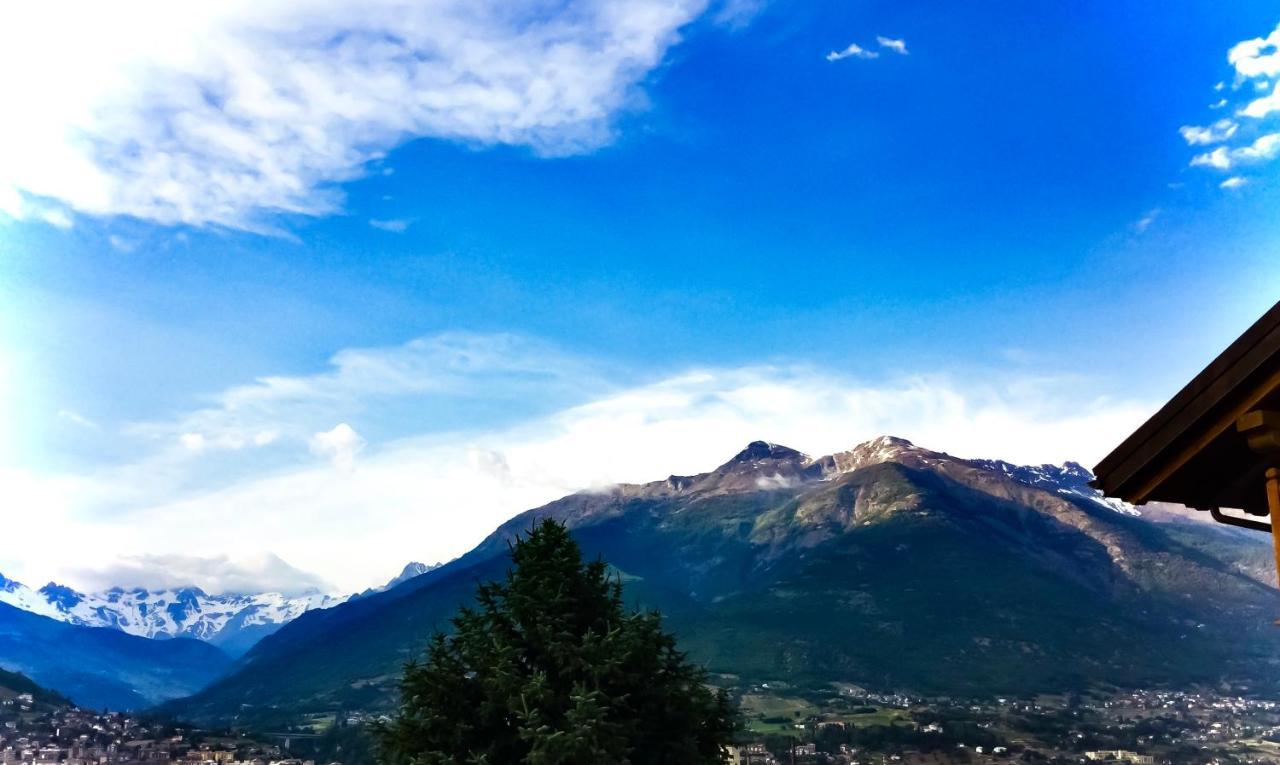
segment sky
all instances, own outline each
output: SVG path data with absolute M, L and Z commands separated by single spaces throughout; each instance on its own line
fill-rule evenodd
M 408 560 L 444 561 L 466 552 L 506 518 L 571 492 L 710 470 L 756 438 L 823 455 L 887 433 L 961 456 L 1094 464 L 1280 297 L 1280 14 L 1271 2 L 1186 2 L 1160 8 L 1096 1 L 1049 3 L 768 2 L 764 0 L 457 0 L 94 2 L 54 0 L 0 6 L 0 341 L 0 573 L 36 586 L 52 580 L 87 589 L 196 583 L 210 590 L 356 591 L 392 578 Z

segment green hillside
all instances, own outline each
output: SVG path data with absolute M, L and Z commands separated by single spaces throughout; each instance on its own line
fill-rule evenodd
M 1279 645 L 1271 627 L 1277 594 L 1240 563 L 1254 555 L 1254 539 L 1221 539 L 1213 526 L 1170 528 L 1118 512 L 1079 494 L 1031 485 L 986 466 L 885 439 L 815 461 L 783 447 L 755 444 L 712 473 L 567 497 L 511 520 L 467 556 L 386 593 L 304 616 L 258 645 L 227 677 L 165 711 L 198 719 L 255 723 L 287 719 L 301 712 L 386 705 L 400 668 L 471 594 L 476 582 L 502 572 L 507 540 L 543 516 L 567 522 L 588 555 L 601 555 L 621 572 L 632 600 L 661 610 L 692 656 L 712 670 L 750 680 L 840 682 L 929 693 L 1012 693 L 1106 685 L 1186 684 L 1238 679 L 1273 686 L 1280 675 L 1269 658 Z
M 0 669 L 0 701 L 11 699 L 23 694 L 30 694 L 36 703 L 49 706 L 65 706 L 71 703 L 66 697 L 56 692 L 45 689 L 23 674 Z

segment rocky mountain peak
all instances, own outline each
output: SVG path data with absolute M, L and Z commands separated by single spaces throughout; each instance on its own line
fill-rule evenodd
M 353 597 L 364 597 L 374 594 L 387 591 L 403 583 L 420 575 L 431 571 L 444 565 L 438 562 L 430 565 L 416 561 L 412 561 L 405 566 L 399 574 L 380 587 L 369 588 Z
M 728 465 L 759 462 L 767 460 L 802 460 L 806 457 L 802 453 L 788 447 L 763 441 L 753 441 L 731 459 Z
M 84 600 L 84 596 L 71 588 L 51 581 L 39 589 L 39 594 L 62 611 L 68 611 Z
M 864 442 L 847 451 L 835 453 L 819 460 L 825 473 L 847 473 L 881 463 L 900 460 L 905 454 L 926 455 L 932 453 L 917 447 L 909 440 L 889 435 L 884 435 Z

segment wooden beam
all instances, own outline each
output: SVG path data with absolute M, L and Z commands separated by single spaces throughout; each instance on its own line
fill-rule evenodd
M 1265 410 L 1254 410 L 1242 414 L 1237 421 L 1236 428 L 1247 440 L 1252 450 L 1280 463 L 1280 412 Z M 1280 469 L 1274 463 L 1265 470 L 1265 487 L 1272 530 L 1273 548 L 1278 582 L 1280 582 L 1280 534 L 1275 533 L 1280 527 Z
M 1261 317 L 1145 423 L 1098 463 L 1094 471 L 1099 480 L 1099 487 L 1109 496 L 1118 496 L 1136 504 L 1142 501 L 1132 495 L 1148 493 L 1150 489 L 1143 485 L 1144 474 L 1173 457 L 1174 461 L 1185 462 L 1187 451 L 1176 452 L 1186 441 L 1196 439 L 1206 426 L 1214 432 L 1221 423 L 1219 417 L 1226 410 L 1234 410 L 1237 414 L 1256 405 L 1256 401 L 1240 409 L 1240 392 L 1275 369 L 1280 357 L 1280 301 Z
M 1246 437 L 1250 448 L 1257 453 L 1267 455 L 1280 455 L 1280 412 L 1265 410 L 1253 410 L 1241 415 L 1236 422 L 1236 430 Z
M 1280 528 L 1280 469 L 1271 466 L 1266 473 L 1266 489 L 1273 533 L 1272 532 L 1273 548 L 1277 569 L 1277 577 L 1280 582 L 1280 534 L 1276 534 L 1274 530 Z M 1280 619 L 1276 622 L 1280 625 Z
M 1255 407 L 1269 395 L 1280 389 L 1280 370 L 1277 371 L 1251 390 L 1238 405 L 1220 417 L 1175 456 L 1164 463 L 1164 467 L 1133 492 L 1120 492 L 1121 498 L 1135 505 L 1146 504 L 1151 493 L 1224 432 L 1228 431 L 1234 422 L 1238 430 L 1241 420 L 1253 411 Z

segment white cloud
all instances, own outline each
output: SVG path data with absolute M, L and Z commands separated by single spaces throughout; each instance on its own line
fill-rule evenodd
M 40 207 L 35 214 L 36 217 L 46 223 L 57 228 L 67 229 L 74 225 L 70 214 L 64 210 L 56 207 Z
M 1223 147 L 1219 147 L 1213 151 L 1194 156 L 1191 161 L 1191 166 L 1203 166 L 1221 170 L 1228 170 L 1240 164 L 1267 162 L 1280 156 L 1280 133 L 1269 133 L 1261 136 L 1248 145 L 1230 149 Z
M 1190 165 L 1226 171 L 1240 164 L 1268 162 L 1280 155 L 1280 133 L 1258 134 L 1269 127 L 1263 120 L 1275 113 L 1280 113 L 1280 83 L 1270 80 L 1280 74 L 1280 25 L 1267 36 L 1243 41 L 1228 50 L 1227 59 L 1237 73 L 1231 91 L 1239 91 L 1243 85 L 1251 84 L 1254 92 L 1271 92 L 1247 103 L 1236 111 L 1236 116 L 1244 119 L 1240 122 L 1223 118 L 1206 127 L 1187 125 L 1180 128 L 1180 133 L 1189 145 L 1202 146 L 1228 142 L 1237 137 L 1252 141 L 1246 145 L 1223 146 L 1195 155 Z M 1242 178 L 1236 177 L 1220 182 L 1221 188 L 1237 188 L 1245 182 Z M 1216 110 L 1228 106 L 1228 99 L 1223 97 L 1209 107 Z M 1213 87 L 1216 92 L 1222 92 L 1226 86 L 1223 81 Z
M 824 58 L 829 62 L 833 62 L 852 57 L 866 59 L 874 59 L 879 57 L 879 52 L 867 50 L 854 43 L 850 43 L 847 47 L 840 51 L 831 51 Z
M 69 213 L 131 216 L 159 222 L 254 228 L 275 213 L 324 214 L 340 207 L 337 184 L 363 174 L 365 165 L 411 137 L 425 136 L 480 145 L 509 144 L 550 156 L 588 151 L 611 141 L 614 115 L 641 102 L 635 88 L 679 39 L 680 29 L 704 11 L 703 0 L 574 0 L 550 5 L 529 0 L 444 0 L 428 3 L 393 0 L 291 2 L 287 0 L 211 0 L 104 3 L 87 0 L 0 3 L 0 101 L 19 118 L 0 121 L 0 205 L 9 217 L 30 217 L 33 209 L 53 210 L 44 219 L 70 222 Z
M 129 239 L 114 234 L 108 236 L 108 242 L 112 248 L 118 251 L 126 253 L 132 252 L 137 248 L 137 243 Z
M 763 12 L 767 4 L 767 0 L 722 0 L 712 14 L 715 22 L 733 30 L 738 30 L 744 28 Z
M 333 586 L 320 577 L 292 566 L 273 553 L 234 557 L 224 555 L 204 557 L 175 554 L 145 554 L 121 556 L 101 568 L 79 570 L 72 575 L 87 589 L 100 590 L 118 586 L 129 588 L 138 587 L 153 590 L 195 586 L 210 594 L 233 593 L 279 592 L 292 596 L 315 590 L 328 591 Z
M 312 454 L 327 459 L 338 470 L 349 472 L 353 469 L 356 454 L 362 450 L 366 444 L 365 439 L 346 423 L 340 423 L 330 430 L 316 433 L 310 438 L 309 445 Z
M 744 367 L 697 370 L 594 395 L 586 402 L 499 428 L 438 431 L 381 443 L 361 454 L 357 469 L 345 472 L 327 465 L 298 464 L 232 481 L 217 489 L 190 494 L 140 492 L 137 474 L 114 473 L 84 477 L 28 474 L 0 474 L 0 506 L 31 508 L 5 529 L 17 539 L 57 540 L 57 544 L 17 544 L 0 551 L 0 571 L 40 581 L 111 564 L 115 555 L 135 556 L 173 548 L 175 540 L 199 540 L 203 555 L 276 553 L 305 570 L 317 572 L 341 591 L 355 591 L 385 579 L 389 561 L 449 559 L 463 552 L 507 518 L 575 490 L 708 471 L 755 438 L 786 444 L 815 455 L 843 449 L 887 432 L 963 456 L 997 457 L 1031 463 L 1077 459 L 1089 465 L 1155 409 L 1149 402 L 1081 398 L 1082 380 L 1033 377 L 982 375 L 964 379 L 941 376 L 910 376 L 875 382 L 807 367 Z M 359 435 L 335 427 L 324 457 L 337 458 Z M 334 372 L 322 382 L 306 377 L 312 390 L 351 384 L 346 372 Z M 103 512 L 104 497 L 128 495 L 127 509 Z
M 908 51 L 906 45 L 905 40 L 901 39 L 894 39 L 881 36 L 877 36 L 877 41 L 880 46 L 902 55 L 907 55 Z
M 1231 120 L 1224 118 L 1207 127 L 1203 127 L 1187 125 L 1180 128 L 1180 133 L 1189 145 L 1206 145 L 1223 142 L 1234 136 L 1238 129 L 1238 124 Z
M 1250 102 L 1240 113 L 1243 117 L 1262 118 L 1276 112 L 1280 112 L 1280 81 L 1272 88 L 1272 92 L 1268 95 Z
M 1134 229 L 1139 232 L 1144 232 L 1156 221 L 1163 211 L 1158 208 L 1149 211 L 1141 218 L 1134 223 Z
M 1234 161 L 1241 162 L 1248 162 L 1267 161 L 1275 158 L 1280 152 L 1280 133 L 1271 133 L 1259 137 L 1250 145 L 1234 149 L 1231 154 Z
M 403 233 L 410 227 L 410 221 L 401 219 L 371 219 L 368 224 L 374 228 L 393 233 Z
M 1240 42 L 1231 48 L 1228 53 L 1228 62 L 1233 65 L 1239 75 L 1246 78 L 1273 77 L 1280 75 L 1280 24 L 1266 38 L 1256 38 Z
M 570 387 L 594 385 L 597 376 L 580 362 L 539 341 L 506 334 L 480 335 L 454 332 L 419 338 L 399 346 L 344 349 L 330 358 L 328 371 L 303 376 L 269 376 L 212 395 L 210 404 L 171 421 L 139 423 L 129 426 L 128 433 L 164 442 L 177 438 L 192 454 L 207 450 L 229 452 L 286 441 L 307 443 L 314 433 L 371 406 L 385 406 L 390 399 L 436 395 L 471 397 L 480 389 L 495 400 L 518 395 L 533 385 Z
M 82 428 L 90 430 L 100 430 L 99 424 L 73 410 L 63 409 L 57 412 L 57 419 L 72 423 Z
M 1228 149 L 1224 147 L 1220 147 L 1210 152 L 1200 154 L 1193 157 L 1190 163 L 1193 166 L 1198 166 L 1209 167 L 1222 170 L 1229 169 L 1231 165 L 1231 158 Z
M 1234 189 L 1242 187 L 1247 183 L 1247 179 L 1240 176 L 1233 176 L 1222 181 L 1219 185 L 1220 188 L 1225 189 Z

